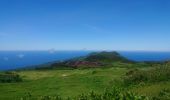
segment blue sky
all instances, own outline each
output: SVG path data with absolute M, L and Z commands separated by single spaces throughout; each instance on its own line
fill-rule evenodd
M 0 50 L 47 50 L 53 48 L 57 50 L 80 50 L 84 49 L 91 50 L 134 50 L 157 51 L 170 51 L 170 0 L 0 0 Z

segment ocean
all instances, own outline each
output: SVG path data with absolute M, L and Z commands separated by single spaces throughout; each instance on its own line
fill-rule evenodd
M 50 62 L 57 61 L 61 61 L 72 58 L 82 56 L 84 56 L 88 54 L 93 51 L 54 51 L 56 52 L 52 51 L 0 51 L 0 70 L 5 70 L 21 68 L 23 67 L 36 65 L 43 64 Z M 138 61 L 161 61 L 170 60 L 170 52 L 148 52 L 126 51 L 118 51 L 120 54 L 127 58 L 131 60 Z

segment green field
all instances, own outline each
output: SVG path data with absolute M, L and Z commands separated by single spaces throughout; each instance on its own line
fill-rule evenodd
M 54 96 L 59 95 L 63 97 L 63 98 L 68 97 L 74 97 L 83 93 L 85 94 L 94 91 L 97 93 L 101 93 L 107 88 L 118 85 L 118 83 L 112 80 L 122 80 L 122 77 L 131 69 L 123 68 L 119 68 L 115 67 L 113 68 L 96 68 L 84 69 L 64 70 L 35 70 L 19 71 L 15 72 L 20 75 L 23 79 L 23 82 L 11 83 L 0 83 L 0 100 L 20 100 L 21 97 L 25 97 L 30 96 L 34 98 L 42 96 L 47 96 L 45 95 Z M 144 95 L 152 97 L 153 96 L 157 96 L 161 90 L 165 89 L 170 89 L 170 82 L 168 81 L 166 82 L 148 83 L 140 85 L 136 85 L 127 87 L 123 87 L 131 91 L 132 91 L 141 95 Z M 145 69 L 141 69 L 143 70 L 147 70 L 146 67 Z
M 30 94 L 34 97 L 45 95 L 52 95 L 50 96 L 56 95 L 60 95 L 65 97 L 70 96 L 75 96 L 80 94 L 89 92 L 93 90 L 97 92 L 102 92 L 105 88 L 105 87 L 109 86 L 109 82 L 113 80 L 114 79 L 119 79 L 127 70 L 124 68 L 111 68 L 103 69 L 97 68 L 99 69 L 87 69 L 77 70 L 79 69 L 71 70 L 54 70 L 34 71 L 26 71 L 16 72 L 23 77 L 24 81 L 19 83 L 0 83 L 0 99 L 6 100 L 10 100 L 13 98 L 18 98 L 29 95 Z

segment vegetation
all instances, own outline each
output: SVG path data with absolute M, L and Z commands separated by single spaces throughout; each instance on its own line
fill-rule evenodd
M 145 98 L 146 99 L 129 99 L 132 100 L 143 100 L 147 99 L 160 100 L 163 100 L 159 98 L 169 98 L 170 81 L 169 80 L 165 81 L 166 80 L 152 81 L 142 81 L 146 83 L 144 85 L 141 81 L 140 84 L 133 84 L 137 81 L 133 81 L 132 83 L 128 83 L 128 85 L 124 83 L 124 78 L 126 74 L 132 70 L 132 69 L 113 67 L 109 67 L 111 68 L 94 68 L 88 69 L 60 70 L 62 69 L 54 70 L 34 70 L 20 71 L 16 72 L 18 75 L 22 77 L 23 81 L 24 82 L 14 83 L 0 83 L 0 99 L 11 100 L 11 98 L 15 98 L 17 100 L 21 98 L 28 100 L 56 100 L 53 98 L 62 98 L 60 99 L 55 99 L 58 100 L 64 100 L 68 98 L 72 100 L 95 100 L 91 98 L 92 93 L 95 95 L 94 98 L 98 98 L 97 100 L 104 100 L 103 98 L 107 93 L 110 98 L 114 98 L 114 95 L 116 95 L 114 91 L 118 91 L 119 96 L 116 97 L 122 96 L 121 97 L 127 98 L 123 100 L 128 100 L 128 95 L 131 94 L 131 96 L 137 98 L 137 97 L 141 98 Z M 139 68 L 138 71 L 144 71 L 149 72 L 152 70 L 156 70 L 157 68 L 156 69 L 152 68 Z M 118 87 L 116 89 L 110 87 Z M 111 99 L 105 99 L 108 100 L 113 100 Z M 118 100 L 122 100 L 120 99 L 115 99 Z
M 61 68 L 59 69 L 64 68 L 87 68 L 102 67 L 108 67 L 112 66 L 112 63 L 125 63 L 127 64 L 134 63 L 134 61 L 129 60 L 119 54 L 120 53 L 114 52 L 95 52 L 93 53 L 92 53 L 84 57 L 80 57 L 71 59 L 66 61 L 54 63 L 51 64 L 51 66 L 44 67 L 40 67 L 37 69 L 50 69 Z
M 147 82 L 157 82 L 166 81 L 170 80 L 170 66 L 169 66 L 163 65 L 165 66 L 157 67 L 153 68 L 149 70 L 141 70 L 135 69 L 131 70 L 128 72 L 127 72 L 125 77 L 124 78 L 125 85 L 126 84 L 130 85 L 133 84 L 137 84 Z
M 65 99 L 59 96 L 42 96 L 37 98 L 37 99 L 42 100 L 148 100 L 149 98 L 145 96 L 141 96 L 128 91 L 124 92 L 122 92 L 122 89 L 118 88 L 114 88 L 116 87 L 109 89 L 107 89 L 102 93 L 101 94 L 95 93 L 93 91 L 87 94 L 82 94 L 78 96 L 71 98 L 69 97 L 65 98 Z M 24 99 L 33 99 L 30 95 L 29 97 L 21 98 Z
M 163 89 L 162 92 L 161 90 L 157 96 L 153 97 L 153 100 L 169 100 L 170 98 L 170 90 L 168 89 Z
M 94 53 L 89 56 L 77 59 L 67 61 L 58 63 L 52 64 L 53 66 L 44 67 L 42 68 L 38 68 L 35 70 L 19 70 L 15 72 L 0 72 L 0 100 L 44 100 L 170 100 L 170 65 L 169 61 L 165 62 L 137 62 L 129 61 L 125 59 L 115 52 L 107 53 L 103 52 L 101 53 Z M 85 67 L 75 67 L 69 65 L 75 65 L 75 64 L 79 65 L 83 65 Z M 95 65 L 95 67 L 89 67 L 89 65 Z M 102 62 L 103 66 L 96 66 L 101 64 Z
M 108 68 L 104 69 L 100 68 L 96 68 L 92 69 L 84 69 L 64 70 L 34 70 L 20 71 L 16 72 L 23 78 L 23 82 L 17 83 L 7 83 L 9 84 L 0 83 L 0 99 L 11 100 L 11 98 L 14 98 L 19 99 L 26 96 L 27 98 L 30 94 L 34 98 L 42 96 L 54 96 L 59 95 L 62 97 L 77 97 L 75 96 L 80 95 L 83 93 L 85 94 L 90 92 L 93 91 L 98 93 L 102 93 L 105 88 L 111 86 L 110 81 L 114 79 L 120 79 L 121 77 L 128 70 L 125 68 Z
M 17 82 L 21 82 L 22 80 L 22 79 L 17 73 L 11 72 L 4 72 L 6 73 L 1 73 L 0 76 L 0 83 L 8 83 Z
M 119 54 L 120 53 L 114 52 L 99 52 L 97 53 L 92 53 L 88 56 L 85 58 L 85 60 L 95 62 L 103 62 L 107 63 L 110 62 L 108 63 L 113 62 L 133 62 L 129 60 Z

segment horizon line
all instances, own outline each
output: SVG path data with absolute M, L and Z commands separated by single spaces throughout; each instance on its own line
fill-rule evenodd
M 114 50 L 106 49 L 101 50 L 97 49 L 69 49 L 71 50 L 67 49 L 57 49 L 59 50 L 55 49 L 38 49 L 40 50 L 36 49 L 38 50 L 0 50 L 1 51 L 51 51 L 51 50 L 56 52 L 57 51 L 118 51 L 123 52 L 123 51 L 127 52 L 125 51 L 130 52 L 170 52 L 170 50 L 116 50 L 112 49 Z

